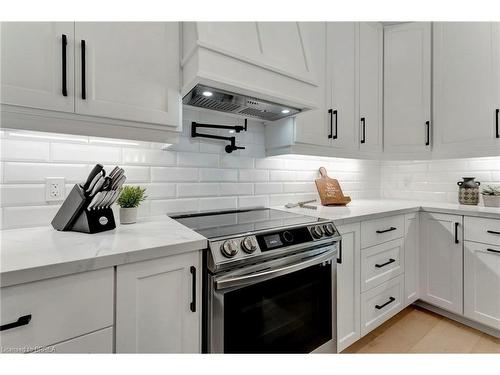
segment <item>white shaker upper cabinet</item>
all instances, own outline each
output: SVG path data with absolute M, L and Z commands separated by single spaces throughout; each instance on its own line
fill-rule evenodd
M 327 91 L 326 95 L 327 101 L 329 137 L 332 147 L 354 151 L 359 148 L 358 139 L 358 131 L 357 120 L 358 116 L 357 99 L 357 79 L 358 63 L 356 49 L 359 26 L 353 22 L 328 22 L 327 27 Z
M 74 78 L 73 60 L 74 52 L 74 23 L 70 22 L 1 22 L 1 72 L 0 76 L 1 84 L 1 103 L 11 105 L 66 112 L 74 112 L 74 90 L 73 86 Z
M 458 314 L 463 314 L 463 281 L 462 220 L 462 216 L 432 213 L 421 213 L 421 220 L 422 232 L 420 254 L 420 299 L 433 305 Z
M 434 120 L 436 132 L 435 151 L 444 156 L 448 155 L 473 156 L 498 155 L 500 148 L 500 130 L 497 125 L 497 112 L 500 108 L 500 23 L 472 22 L 447 22 L 445 23 L 436 23 L 434 27 Z
M 383 52 L 383 26 L 379 23 L 367 23 L 363 22 L 359 24 L 359 115 L 360 147 L 361 151 L 382 151 L 382 118 Z
M 176 127 L 180 126 L 181 106 L 179 84 L 179 23 L 147 22 L 76 22 L 75 27 L 76 61 L 76 113 L 81 114 L 171 126 Z
M 425 153 L 430 151 L 431 133 L 431 24 L 424 22 L 416 22 L 397 25 L 386 26 L 384 30 L 384 54 L 384 81 L 384 151 L 398 153 Z

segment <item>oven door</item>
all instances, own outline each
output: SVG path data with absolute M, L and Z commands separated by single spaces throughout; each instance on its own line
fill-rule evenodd
M 336 254 L 337 244 L 325 247 L 225 273 L 209 277 L 208 326 L 208 351 L 214 353 L 308 353 L 319 349 L 330 352 L 336 352 L 335 305 Z

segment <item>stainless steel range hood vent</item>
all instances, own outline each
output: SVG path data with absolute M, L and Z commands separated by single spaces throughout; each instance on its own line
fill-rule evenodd
M 254 118 L 266 121 L 273 121 L 294 115 L 302 111 L 296 108 L 255 98 L 229 92 L 223 90 L 217 89 L 202 85 L 196 85 L 183 99 L 183 104 L 191 106 L 224 112 L 235 114 L 250 118 Z

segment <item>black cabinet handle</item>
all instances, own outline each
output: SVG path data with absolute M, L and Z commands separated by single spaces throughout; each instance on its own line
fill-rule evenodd
M 339 243 L 339 258 L 337 258 L 337 262 L 338 264 L 342 264 L 342 255 L 343 249 L 342 240 L 340 240 Z
M 375 305 L 375 308 L 379 310 L 383 308 L 396 300 L 395 298 L 391 296 L 387 302 L 381 305 Z
M 487 233 L 492 234 L 500 235 L 500 232 L 498 231 L 487 230 Z
M 360 142 L 363 144 L 366 142 L 366 122 L 364 117 L 363 117 L 359 120 L 361 121 L 362 129 L 362 137 Z
M 500 138 L 499 119 L 499 115 L 500 109 L 496 109 L 496 138 Z
M 333 135 L 333 139 L 337 139 L 338 137 L 338 112 L 337 110 L 333 110 L 333 115 L 335 118 L 335 134 Z
M 458 230 L 460 224 L 457 221 L 455 224 L 455 243 L 457 244 L 459 243 Z
M 17 321 L 12 323 L 8 323 L 0 326 L 0 331 L 8 330 L 11 329 L 22 326 L 27 325 L 30 323 L 32 316 L 30 313 L 29 315 L 27 315 L 19 317 Z
M 85 40 L 81 40 L 81 69 L 82 89 L 82 99 L 86 101 L 86 44 Z
M 330 134 L 328 136 L 329 139 L 332 139 L 333 137 L 333 109 L 328 109 L 328 111 L 330 118 Z
M 376 233 L 379 234 L 385 233 L 396 230 L 398 229 L 395 227 L 390 227 L 390 228 L 383 230 L 377 230 Z
M 67 46 L 67 36 L 64 34 L 62 34 L 62 94 L 63 96 L 67 96 Z
M 426 121 L 426 141 L 425 145 L 428 146 L 430 145 L 430 121 Z
M 382 264 L 375 264 L 376 269 L 377 268 L 381 268 L 394 262 L 395 262 L 395 259 L 390 258 L 389 261 L 386 262 Z
M 196 312 L 196 267 L 192 266 L 190 268 L 190 272 L 192 275 L 192 301 L 190 304 L 190 309 L 192 312 Z
M 490 249 L 492 248 L 487 248 L 487 251 L 496 253 L 500 253 L 500 250 Z

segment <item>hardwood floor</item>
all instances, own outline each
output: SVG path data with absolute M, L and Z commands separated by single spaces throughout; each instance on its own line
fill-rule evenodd
M 342 353 L 500 353 L 500 339 L 493 337 L 449 319 L 438 315 L 418 307 L 410 306 L 391 319 L 380 326 L 357 342 L 345 349 Z

